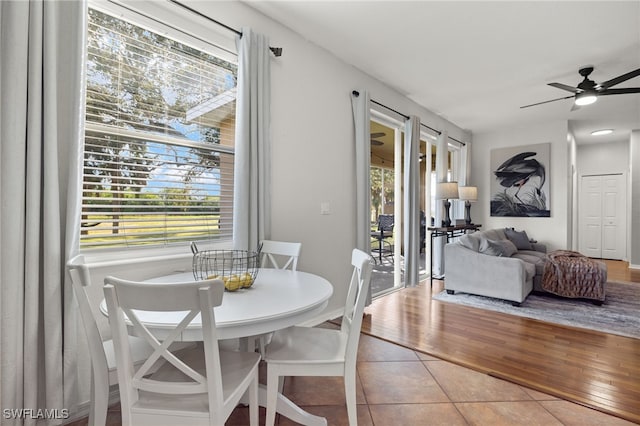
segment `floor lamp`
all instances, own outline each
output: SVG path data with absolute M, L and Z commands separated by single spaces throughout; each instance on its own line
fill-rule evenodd
M 477 201 L 477 187 L 471 186 L 461 186 L 458 188 L 459 194 L 459 199 L 465 201 L 465 225 L 471 225 L 472 223 L 470 215 L 470 211 L 471 203 Z
M 442 222 L 442 226 L 447 227 L 451 227 L 450 210 L 450 199 L 458 199 L 459 196 L 458 191 L 458 186 L 457 182 L 441 182 L 436 185 L 436 199 L 440 199 L 444 200 L 445 216 L 444 220 Z

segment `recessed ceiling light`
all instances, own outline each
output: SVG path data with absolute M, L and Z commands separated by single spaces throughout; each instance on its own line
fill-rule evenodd
M 599 130 L 591 132 L 591 135 L 596 136 L 607 135 L 613 133 L 613 130 L 611 129 L 601 129 L 603 130 Z

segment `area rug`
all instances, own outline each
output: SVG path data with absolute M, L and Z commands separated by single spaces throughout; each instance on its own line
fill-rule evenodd
M 433 297 L 434 300 L 505 313 L 547 322 L 594 330 L 618 335 L 640 339 L 640 285 L 614 282 L 606 282 L 606 299 L 602 306 L 598 306 L 587 300 L 561 298 L 549 295 L 530 294 L 520 307 L 512 306 L 511 302 L 503 300 L 457 292 L 451 296 L 444 291 Z

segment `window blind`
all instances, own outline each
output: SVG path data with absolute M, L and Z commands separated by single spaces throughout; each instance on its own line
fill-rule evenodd
M 163 36 L 161 28 L 156 32 L 94 9 L 89 9 L 82 214 L 81 223 L 81 249 L 113 247 L 165 245 L 198 240 L 223 240 L 232 238 L 234 145 L 237 65 Z

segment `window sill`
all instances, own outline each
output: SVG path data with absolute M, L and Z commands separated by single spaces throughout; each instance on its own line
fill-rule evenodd
M 177 245 L 177 246 L 146 248 L 135 248 L 104 250 L 86 251 L 81 252 L 85 259 L 85 263 L 90 267 L 96 268 L 135 264 L 140 264 L 170 260 L 191 259 L 193 255 L 189 245 Z M 232 241 L 225 241 L 223 242 L 209 243 L 199 242 L 198 247 L 200 251 L 206 250 L 223 249 L 232 249 Z

